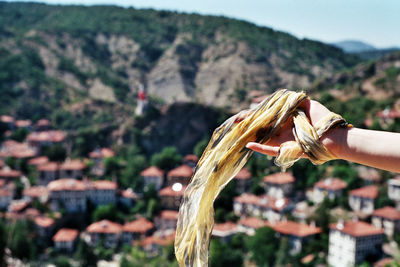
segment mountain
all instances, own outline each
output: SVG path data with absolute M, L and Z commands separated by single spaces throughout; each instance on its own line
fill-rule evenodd
M 355 40 L 346 40 L 334 43 L 331 44 L 341 49 L 345 52 L 348 53 L 355 53 L 369 51 L 375 50 L 377 49 L 373 46 L 364 42 Z
M 0 105 L 0 114 L 8 114 L 21 118 L 28 118 L 35 121 L 41 118 L 49 118 L 57 127 L 78 131 L 82 129 L 112 131 L 112 136 L 122 142 L 127 140 L 137 120 L 133 117 L 138 88 L 144 84 L 152 106 L 158 109 L 180 102 L 204 105 L 209 109 L 220 108 L 233 112 L 249 106 L 249 91 L 255 90 L 265 94 L 282 87 L 294 89 L 311 87 L 315 80 L 354 66 L 361 61 L 358 57 L 345 54 L 338 48 L 319 42 L 305 39 L 301 40 L 288 34 L 265 27 L 260 27 L 248 22 L 222 17 L 110 6 L 62 6 L 28 3 L 16 3 L 0 2 Z

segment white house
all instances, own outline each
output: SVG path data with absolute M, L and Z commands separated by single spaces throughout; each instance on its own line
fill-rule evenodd
M 60 177 L 63 178 L 70 178 L 81 179 L 83 175 L 83 172 L 86 167 L 86 164 L 82 161 L 78 159 L 68 159 L 60 165 L 59 169 Z
M 397 202 L 398 205 L 400 202 L 400 176 L 395 177 L 395 178 L 388 180 L 388 194 L 389 198 Z
M 11 192 L 7 190 L 3 189 L 0 188 L 0 210 L 6 210 L 10 204 L 12 200 L 13 196 L 12 192 Z
M 74 249 L 78 238 L 79 232 L 78 230 L 74 229 L 62 228 L 53 236 L 53 240 L 55 248 L 55 250 L 60 251 L 73 252 Z
M 180 166 L 169 171 L 167 175 L 167 185 L 172 185 L 176 183 L 179 183 L 185 186 L 189 184 L 191 178 L 194 172 L 192 167 L 190 167 L 184 164 Z
M 381 253 L 381 248 L 383 241 L 383 235 L 384 231 L 370 224 L 360 221 L 348 221 L 346 222 L 340 221 L 337 223 L 330 225 L 329 244 L 328 264 L 333 267 L 354 266 L 363 262 L 366 256 L 371 255 L 375 255 L 379 256 Z
M 372 186 L 366 186 L 358 189 L 352 190 L 350 191 L 349 196 L 349 204 L 353 211 L 358 212 L 360 212 L 364 214 L 371 214 L 374 210 L 374 202 L 378 195 L 378 187 L 376 186 L 370 185 Z
M 140 218 L 134 221 L 125 223 L 122 227 L 122 239 L 123 243 L 130 244 L 131 244 L 133 240 L 143 239 L 144 238 L 152 233 L 154 229 L 154 224 L 150 221 L 144 218 Z
M 155 189 L 155 190 L 159 191 L 161 188 L 163 184 L 164 180 L 164 173 L 162 170 L 155 166 L 150 166 L 152 167 L 147 168 L 141 172 L 141 176 L 143 180 L 144 188 L 149 188 L 150 185 L 153 184 Z
M 66 178 L 67 179 L 61 179 L 50 182 L 47 186 L 49 193 L 50 204 L 52 210 L 59 210 L 63 208 L 68 212 L 85 212 L 87 207 L 86 205 L 87 191 L 87 187 L 85 183 L 79 180 Z
M 52 181 L 58 179 L 59 175 L 59 165 L 55 162 L 47 162 L 43 164 L 42 164 L 37 167 L 38 173 L 38 182 L 37 180 L 38 185 L 42 185 L 46 186 L 47 185 Z
M 161 200 L 161 206 L 165 209 L 167 209 L 178 210 L 184 194 L 186 187 L 176 182 L 173 186 L 169 186 L 162 189 L 158 193 Z
M 271 226 L 271 224 L 264 220 L 257 217 L 242 217 L 238 222 L 238 230 L 239 232 L 243 232 L 250 236 L 254 235 L 256 230 L 259 228 L 269 226 Z
M 251 174 L 248 170 L 247 168 L 243 168 L 238 172 L 234 178 L 234 179 L 236 186 L 236 191 L 241 194 L 249 191 L 251 186 Z
M 86 232 L 88 233 L 89 238 L 89 242 L 91 245 L 95 245 L 99 243 L 99 242 L 103 242 L 103 246 L 107 248 L 114 248 L 118 245 L 120 237 L 122 230 L 122 225 L 112 222 L 108 220 L 104 220 L 93 223 L 86 228 Z
M 316 203 L 321 203 L 324 199 L 326 196 L 329 200 L 333 200 L 336 198 L 341 196 L 342 194 L 343 189 L 347 188 L 347 183 L 342 180 L 338 178 L 328 178 L 323 180 L 322 180 L 314 184 L 313 193 L 313 201 Z
M 39 236 L 42 238 L 50 238 L 52 233 L 53 233 L 54 227 L 54 223 L 55 223 L 54 219 L 47 217 L 39 216 L 34 219 L 34 221 L 37 231 L 38 236 Z
M 230 240 L 234 234 L 238 233 L 238 225 L 232 222 L 224 222 L 226 223 L 215 224 L 213 229 L 212 232 L 212 236 L 216 238 L 219 238 L 222 242 L 226 243 L 230 241 Z
M 98 181 L 93 181 L 88 183 L 89 190 L 88 193 L 89 200 L 95 205 L 101 205 L 114 204 L 116 201 L 116 194 L 117 186 L 116 182 L 105 180 L 96 180 Z
M 392 207 L 388 206 L 375 210 L 372 215 L 372 223 L 375 227 L 384 229 L 385 233 L 389 238 L 393 237 L 395 233 L 399 233 L 400 231 L 400 211 L 399 211 Z
M 270 174 L 272 175 L 265 176 L 263 180 L 265 188 L 266 191 L 269 196 L 275 198 L 281 198 L 290 196 L 293 192 L 295 180 L 295 177 L 290 173 L 283 173 L 279 172 L 281 173 Z
M 165 210 L 161 211 L 160 215 L 155 218 L 155 224 L 157 229 L 162 230 L 173 229 L 175 230 L 177 225 L 178 215 L 179 215 L 178 211 L 174 210 Z

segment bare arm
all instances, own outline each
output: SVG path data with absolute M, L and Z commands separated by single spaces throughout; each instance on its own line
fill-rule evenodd
M 336 128 L 328 131 L 320 140 L 328 150 L 338 158 L 365 165 L 394 172 L 400 172 L 400 133 L 396 133 L 380 131 L 368 130 L 357 128 Z M 247 147 L 255 151 L 272 156 L 276 156 L 279 149 L 280 144 L 290 140 L 294 140 L 291 130 L 291 126 L 287 125 L 276 137 L 266 144 L 260 144 L 252 142 L 247 144 Z M 304 108 L 312 124 L 316 123 L 320 119 L 330 111 L 318 102 L 314 101 L 306 101 L 303 108 Z

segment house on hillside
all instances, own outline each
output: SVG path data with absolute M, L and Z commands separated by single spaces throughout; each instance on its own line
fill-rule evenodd
M 118 246 L 120 238 L 122 231 L 122 225 L 108 220 L 100 220 L 102 221 L 95 222 L 90 225 L 85 229 L 89 237 L 89 245 L 96 245 L 102 242 L 101 245 L 107 248 L 115 248 Z
M 272 175 L 265 176 L 263 180 L 265 188 L 266 191 L 269 196 L 273 198 L 277 198 L 290 197 L 293 193 L 294 188 L 295 178 L 291 173 L 285 173 L 279 172 L 281 173 L 270 174 Z
M 115 204 L 116 202 L 117 187 L 117 183 L 112 181 L 104 180 L 99 180 L 95 181 L 92 181 L 87 184 L 89 189 L 87 195 L 92 204 L 96 206 L 100 205 Z
M 360 212 L 363 214 L 372 214 L 374 210 L 374 205 L 375 200 L 378 196 L 378 190 L 377 186 L 371 186 L 366 186 L 358 189 L 352 190 L 350 191 L 349 196 L 349 205 L 352 209 L 352 210 L 356 212 Z
M 63 163 L 61 164 L 59 168 L 60 172 L 60 177 L 63 178 L 68 178 L 81 179 L 83 176 L 83 172 L 86 167 L 86 164 L 82 161 L 78 159 L 68 159 Z
M 396 176 L 395 178 L 388 180 L 388 197 L 394 201 L 395 201 L 397 206 L 400 206 L 400 176 Z
M 8 190 L 1 188 L 0 189 L 0 210 L 7 210 L 7 209 L 11 202 L 13 197 L 13 193 Z
M 243 168 L 238 172 L 234 178 L 234 180 L 236 188 L 236 192 L 240 194 L 251 191 L 250 190 L 251 184 L 251 174 L 248 170 L 247 168 Z
M 338 178 L 328 178 L 323 180 L 322 180 L 314 184 L 313 193 L 313 201 L 316 203 L 321 203 L 324 199 L 326 196 L 329 200 L 333 200 L 341 196 L 343 191 L 347 186 L 347 183 L 342 180 Z
M 47 187 L 43 186 L 33 186 L 29 188 L 23 190 L 22 194 L 24 199 L 26 199 L 29 201 L 40 201 L 38 202 L 43 203 L 47 202 L 49 194 Z
M 177 183 L 172 186 L 169 186 L 164 188 L 160 190 L 158 194 L 161 200 L 161 204 L 162 208 L 167 209 L 178 210 L 184 194 L 186 187 L 178 183 Z
M 53 237 L 54 246 L 56 251 L 64 251 L 69 253 L 73 252 L 79 237 L 79 231 L 75 229 L 61 228 Z
M 256 230 L 262 227 L 272 226 L 271 225 L 271 224 L 264 220 L 260 218 L 256 217 L 242 217 L 238 222 L 238 230 L 239 232 L 243 232 L 250 236 L 254 235 Z
M 223 243 L 227 243 L 231 240 L 232 236 L 238 233 L 238 225 L 232 222 L 227 222 L 223 223 L 215 224 L 213 229 L 212 232 L 212 237 L 220 239 Z
M 179 183 L 185 186 L 187 186 L 188 185 L 193 174 L 193 169 L 187 165 L 182 165 L 168 172 L 167 177 L 167 185 L 170 186 L 171 186 L 176 183 Z
M 43 164 L 42 164 L 37 167 L 38 173 L 38 175 L 37 184 L 45 186 L 49 184 L 50 182 L 55 180 L 59 178 L 59 164 L 55 162 L 48 162 Z
M 176 229 L 179 212 L 175 210 L 165 210 L 161 211 L 160 215 L 155 218 L 155 224 L 157 229 L 162 230 L 173 229 L 175 230 Z
M 65 179 L 61 179 L 50 182 L 47 186 L 49 193 L 50 206 L 53 211 L 58 211 L 63 208 L 68 212 L 85 212 L 87 207 L 86 199 L 87 197 L 87 187 L 85 183 L 79 180 L 66 178 Z
M 382 253 L 381 249 L 383 242 L 383 236 L 384 230 L 362 221 L 350 221 L 344 222 L 340 220 L 339 222 L 330 225 L 329 242 L 328 264 L 333 267 L 354 266 L 363 262 L 367 256 L 375 255 L 378 258 Z
M 164 171 L 155 166 L 150 166 L 152 167 L 147 168 L 141 172 L 141 176 L 143 181 L 143 184 L 145 189 L 149 188 L 150 185 L 153 185 L 155 190 L 158 191 L 161 189 L 164 182 Z
M 91 173 L 98 176 L 103 176 L 105 171 L 105 165 L 104 167 L 105 160 L 106 158 L 113 157 L 115 156 L 115 152 L 109 148 L 98 148 L 93 151 L 89 153 L 89 157 L 93 162 L 94 163 L 92 168 L 91 169 Z
M 190 154 L 186 155 L 183 159 L 183 163 L 187 165 L 192 168 L 195 168 L 199 159 L 198 158 L 196 155 L 192 154 Z
M 388 206 L 375 210 L 372 215 L 372 220 L 371 220 L 373 225 L 378 228 L 383 228 L 385 233 L 389 238 L 393 238 L 394 234 L 399 233 L 400 233 L 400 211 L 399 211 L 392 207 Z
M 50 239 L 51 235 L 53 234 L 55 222 L 53 218 L 40 216 L 34 219 L 34 223 L 37 231 L 38 236 L 43 239 Z
M 131 244 L 133 240 L 143 239 L 144 238 L 151 235 L 154 230 L 154 224 L 150 221 L 144 218 L 140 218 L 134 221 L 125 223 L 122 227 L 122 242 L 126 244 Z

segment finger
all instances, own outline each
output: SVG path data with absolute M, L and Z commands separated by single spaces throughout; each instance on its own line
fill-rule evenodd
M 257 152 L 270 156 L 277 156 L 279 150 L 279 146 L 273 146 L 265 145 L 253 142 L 249 142 L 246 146 L 248 148 Z

